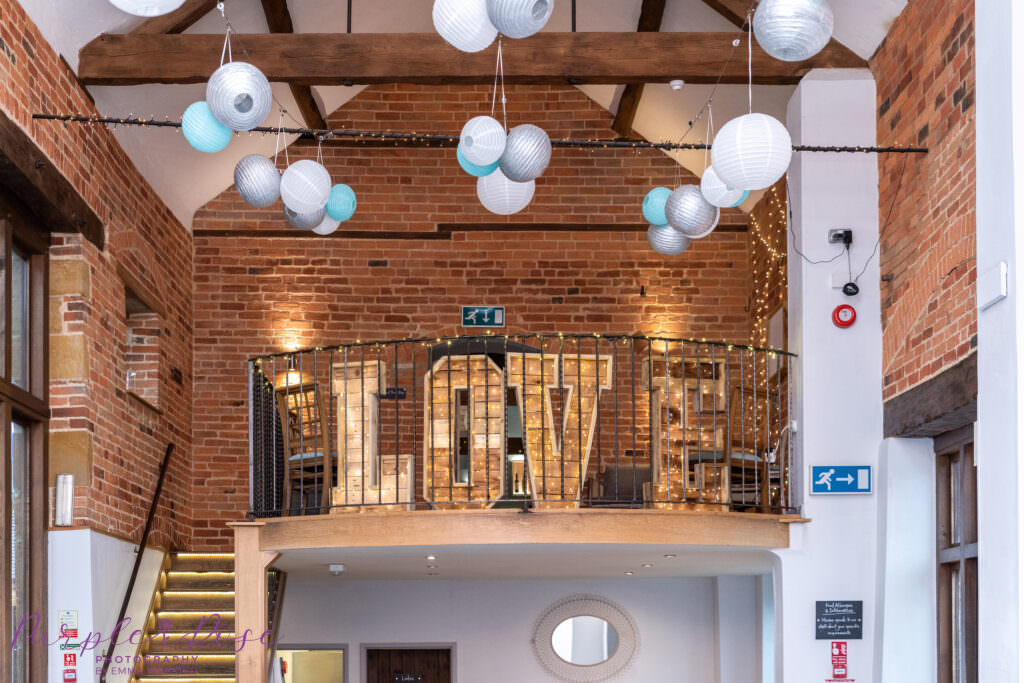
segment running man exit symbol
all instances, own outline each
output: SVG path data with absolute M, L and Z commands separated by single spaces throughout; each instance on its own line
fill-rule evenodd
M 504 307 L 482 306 L 462 306 L 462 327 L 505 327 L 505 312 Z
M 811 494 L 826 495 L 855 494 L 866 494 L 872 491 L 871 466 L 811 466 Z

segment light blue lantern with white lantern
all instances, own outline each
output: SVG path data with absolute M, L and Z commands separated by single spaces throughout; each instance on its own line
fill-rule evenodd
M 644 218 L 651 224 L 660 226 L 668 224 L 668 220 L 665 210 L 666 203 L 673 190 L 665 187 L 658 187 L 651 190 L 644 198 L 642 208 Z
M 491 164 L 485 165 L 475 164 L 469 161 L 462 152 L 461 144 L 457 148 L 457 158 L 460 165 L 463 170 L 470 175 L 476 177 L 484 177 L 493 173 L 499 166 L 500 160 L 496 161 Z
M 206 101 L 199 101 L 192 104 L 187 108 L 182 117 L 182 130 L 185 137 L 192 147 L 199 151 L 207 153 L 215 153 L 224 149 L 230 141 L 232 136 L 232 131 L 217 120 L 213 115 Z
M 350 186 L 343 184 L 336 184 L 331 189 L 328 201 L 326 207 L 326 213 L 331 219 L 340 222 L 348 221 L 355 213 L 357 206 L 357 201 L 355 192 Z

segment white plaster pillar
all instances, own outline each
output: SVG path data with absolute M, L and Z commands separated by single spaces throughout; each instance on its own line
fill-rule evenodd
M 988 683 L 1017 682 L 1024 676 L 1021 590 L 1022 586 L 1021 561 L 1022 543 L 1022 469 L 1019 464 L 1024 442 L 1024 385 L 1020 376 L 1024 351 L 1024 299 L 1019 295 L 1024 278 L 1019 265 L 1024 263 L 1024 48 L 1024 8 L 1018 0 L 977 0 L 975 4 L 976 87 L 977 241 L 978 304 L 983 305 L 993 290 L 998 294 L 1000 263 L 1007 267 L 1007 297 L 978 313 L 978 414 L 976 452 L 978 486 L 979 542 L 979 679 Z
M 878 257 L 871 255 L 878 236 L 878 176 L 876 155 L 832 153 L 795 153 L 789 174 L 793 234 L 788 245 L 790 349 L 800 356 L 794 374 L 794 418 L 796 422 L 796 461 L 793 474 L 807 487 L 809 465 L 877 465 L 882 433 L 882 351 Z M 792 526 L 790 550 L 780 551 L 775 581 L 778 681 L 820 681 L 832 677 L 829 640 L 815 640 L 815 600 L 862 600 L 864 608 L 863 640 L 849 640 L 848 677 L 862 683 L 873 681 L 877 495 L 809 496 L 798 488 L 793 500 L 813 522 Z M 876 140 L 876 92 L 874 79 L 868 70 L 816 70 L 804 77 L 789 104 L 787 125 L 795 144 L 826 145 L 874 145 Z M 833 257 L 840 248 L 827 242 L 828 229 L 853 229 L 852 262 L 855 275 L 867 263 L 857 296 L 847 298 L 836 286 L 846 281 L 846 255 L 829 264 L 812 265 L 796 255 L 796 248 L 814 260 Z M 846 303 L 855 306 L 858 320 L 850 329 L 835 328 L 830 317 L 835 306 Z

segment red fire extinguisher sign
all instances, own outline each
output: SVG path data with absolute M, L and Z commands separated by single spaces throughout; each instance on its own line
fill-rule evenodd
M 847 641 L 832 641 L 831 646 L 831 658 L 833 673 L 833 679 L 847 679 Z

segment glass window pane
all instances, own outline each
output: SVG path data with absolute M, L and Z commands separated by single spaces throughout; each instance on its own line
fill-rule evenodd
M 973 444 L 968 444 L 964 447 L 962 456 L 963 468 L 962 474 L 963 492 L 963 517 L 961 524 L 963 528 L 962 540 L 966 545 L 978 542 L 977 529 L 977 475 L 974 463 Z
M 30 612 L 28 604 L 28 555 L 29 493 L 27 429 L 16 422 L 11 424 L 10 458 L 11 486 L 9 497 L 11 508 L 10 524 L 11 538 L 11 559 L 10 568 L 12 605 L 11 622 L 11 634 L 15 633 L 22 618 L 27 618 Z M 26 638 L 20 638 L 11 644 L 12 666 L 12 682 L 28 681 L 28 644 Z
M 12 353 L 11 382 L 17 386 L 29 390 L 29 362 L 30 346 L 28 338 L 29 330 L 30 291 L 29 284 L 29 261 L 15 250 L 12 256 L 12 307 L 11 316 L 12 324 L 11 337 Z

